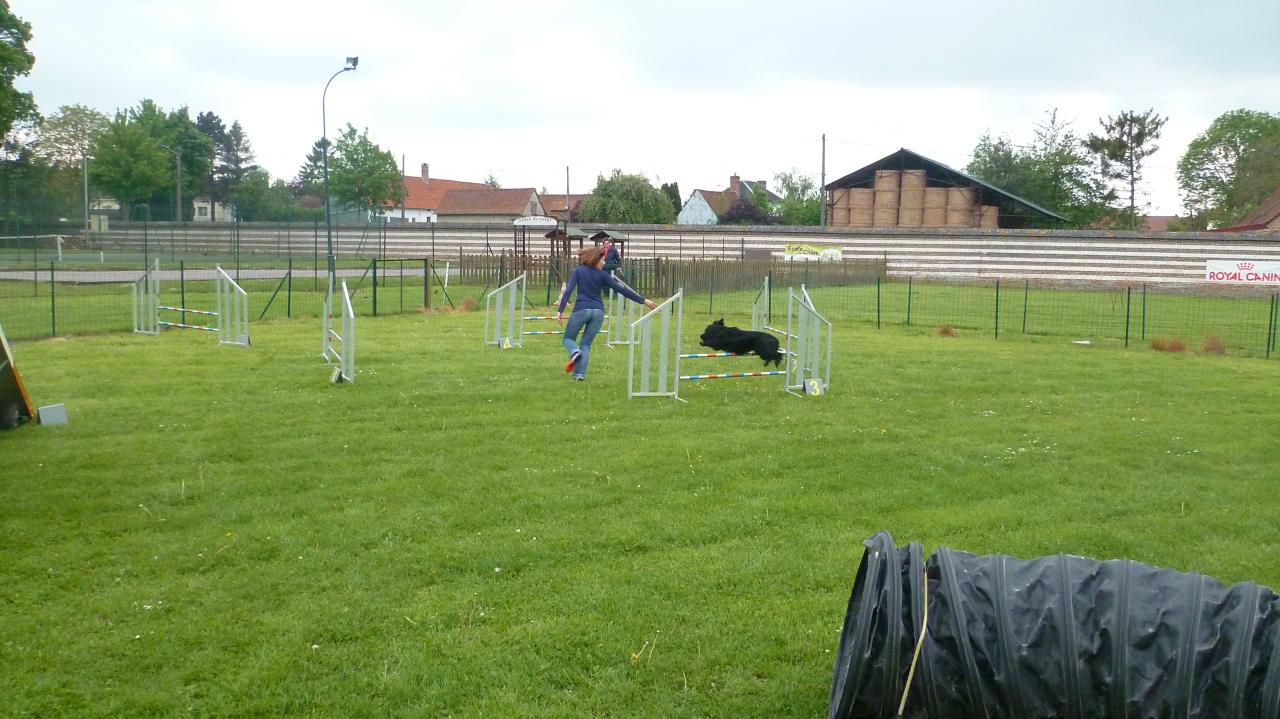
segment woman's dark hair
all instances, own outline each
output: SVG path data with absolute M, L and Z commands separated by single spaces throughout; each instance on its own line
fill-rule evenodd
M 578 255 L 581 265 L 593 266 L 601 260 L 604 256 L 604 250 L 600 247 L 594 247 L 581 250 Z

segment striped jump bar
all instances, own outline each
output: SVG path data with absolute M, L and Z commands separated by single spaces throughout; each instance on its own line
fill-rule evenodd
M 160 305 L 158 305 L 156 309 L 182 312 L 217 317 L 218 313 L 216 312 L 199 310 L 186 308 Z
M 184 328 L 201 330 L 213 332 L 219 331 L 217 327 L 213 327 L 163 321 L 158 321 L 157 324 L 162 326 Z
M 544 320 L 555 320 L 558 318 L 555 316 L 527 316 L 522 319 L 527 321 Z
M 693 375 L 681 376 L 678 378 L 682 380 L 716 379 L 729 378 L 738 378 L 768 376 L 775 376 L 786 375 L 785 371 L 780 370 L 776 371 L 769 371 L 738 373 Z
M 679 354 L 678 357 L 683 359 L 696 358 L 736 357 L 758 357 L 754 354 L 745 354 L 724 352 L 718 353 L 699 353 Z M 785 350 L 779 350 L 782 355 L 793 355 L 796 353 Z
M 552 331 L 523 331 L 521 335 L 559 335 L 563 334 L 563 330 L 556 330 Z M 596 333 L 599 334 L 607 334 L 610 332 L 606 329 L 602 329 Z

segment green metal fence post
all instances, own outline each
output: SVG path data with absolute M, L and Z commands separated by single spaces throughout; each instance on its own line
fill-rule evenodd
M 999 334 L 1000 310 L 999 311 L 1000 299 L 1000 284 L 997 278 L 995 285 L 995 313 L 994 338 L 998 340 Z
M 372 313 L 374 317 L 378 317 L 378 258 L 371 259 L 372 289 Z
M 1141 340 L 1145 342 L 1147 334 L 1147 285 L 1144 284 L 1142 290 L 1142 305 L 1141 310 L 1142 314 L 1141 319 Z
M 430 279 L 431 275 L 430 268 L 430 259 L 423 258 L 423 307 L 429 309 L 430 307 Z
M 906 325 L 910 327 L 911 323 L 912 296 L 913 294 L 913 277 L 908 276 L 908 293 L 906 311 Z
M 881 329 L 881 279 L 877 274 L 876 281 L 876 325 L 878 330 Z M 806 267 L 806 276 L 808 271 L 807 266 Z
M 1126 290 L 1126 310 L 1125 321 L 1124 344 L 1125 348 L 1129 346 L 1130 331 L 1131 287 L 1127 285 Z
M 288 265 L 287 276 L 288 280 L 287 284 L 286 307 L 286 316 L 291 318 L 292 277 L 292 258 L 290 257 L 288 261 Z
M 768 295 L 766 299 L 766 313 L 768 321 L 772 322 L 772 302 L 773 280 L 773 273 L 771 267 L 767 272 L 767 279 Z
M 1266 358 L 1271 359 L 1271 352 L 1274 352 L 1276 347 L 1276 316 L 1280 311 L 1280 294 L 1272 294 L 1271 299 L 1271 311 L 1267 318 L 1267 347 Z
M 1028 304 L 1029 300 L 1029 280 L 1024 280 L 1024 303 L 1022 323 L 1022 332 L 1025 336 L 1027 330 Z
M 183 309 L 180 320 L 184 325 L 187 321 L 185 314 L 186 301 L 185 300 L 185 282 L 184 261 L 180 261 L 180 305 Z M 159 277 L 157 277 L 157 282 L 159 282 Z
M 715 279 L 715 270 L 716 264 L 711 262 L 710 267 L 710 283 L 708 315 L 713 315 Z
M 52 260 L 49 265 L 50 289 L 51 315 L 51 337 L 56 337 L 56 301 L 55 296 L 56 292 L 55 273 L 55 264 Z

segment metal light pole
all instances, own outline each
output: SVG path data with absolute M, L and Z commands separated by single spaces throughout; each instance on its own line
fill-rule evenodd
M 182 206 L 181 169 L 181 156 L 179 152 L 160 142 L 159 146 L 171 152 L 175 158 L 175 210 L 173 216 L 173 221 L 178 222 L 182 222 L 182 214 L 181 210 Z
M 336 271 L 333 245 L 328 166 L 329 145 L 327 141 L 327 128 L 326 105 L 327 91 L 331 82 L 339 75 L 345 72 L 355 70 L 358 63 L 358 57 L 346 57 L 347 66 L 332 75 L 326 84 L 322 97 L 322 143 L 323 157 L 322 164 L 327 246 L 327 259 L 329 278 L 329 290 L 333 289 Z

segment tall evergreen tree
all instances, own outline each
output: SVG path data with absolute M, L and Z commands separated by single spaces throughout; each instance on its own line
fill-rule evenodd
M 1156 114 L 1152 108 L 1140 114 L 1134 111 L 1123 111 L 1119 115 L 1099 120 L 1103 130 L 1101 135 L 1091 133 L 1085 143 L 1086 147 L 1099 158 L 1101 176 L 1105 179 L 1119 183 L 1128 199 L 1126 225 L 1136 227 L 1139 222 L 1139 205 L 1137 201 L 1137 189 L 1143 178 L 1142 172 L 1145 160 L 1159 149 L 1156 142 L 1167 119 Z
M 211 221 L 217 221 L 216 210 L 218 201 L 224 197 L 218 182 L 217 168 L 220 160 L 220 153 L 226 142 L 226 128 L 221 118 L 211 111 L 198 113 L 196 121 L 196 125 L 199 130 L 210 142 L 213 148 L 213 154 L 208 170 L 200 176 L 200 183 L 204 192 L 210 200 L 211 214 Z

